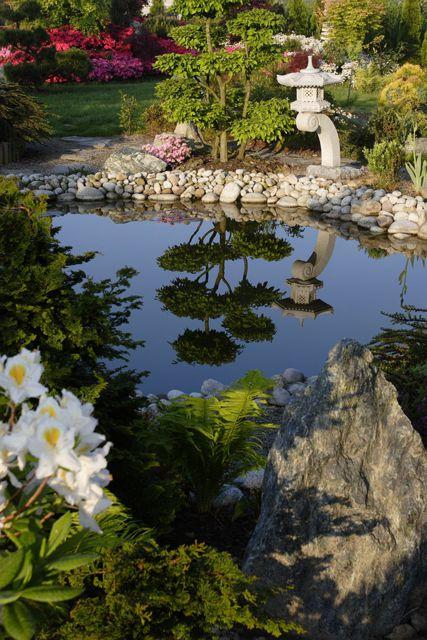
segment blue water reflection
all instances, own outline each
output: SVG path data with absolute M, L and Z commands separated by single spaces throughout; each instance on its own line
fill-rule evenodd
M 117 224 L 109 218 L 90 214 L 68 214 L 55 219 L 55 226 L 61 227 L 58 236 L 63 244 L 71 246 L 74 253 L 94 250 L 99 252 L 95 259 L 84 267 L 96 280 L 113 276 L 116 270 L 126 265 L 138 269 L 139 275 L 133 280 L 132 293 L 143 295 L 143 308 L 132 315 L 130 329 L 136 339 L 144 339 L 145 347 L 132 354 L 130 364 L 133 368 L 150 370 L 150 375 L 144 384 L 144 390 L 153 392 L 176 388 L 187 392 L 198 390 L 203 379 L 213 376 L 228 384 L 249 368 L 259 368 L 270 376 L 290 366 L 300 368 L 308 375 L 317 373 L 332 345 L 341 337 L 353 337 L 366 343 L 389 321 L 381 315 L 381 311 L 394 312 L 400 309 L 402 289 L 398 279 L 406 264 L 405 255 L 396 254 L 380 259 L 371 259 L 354 240 L 337 238 L 332 256 L 319 277 L 324 284 L 318 296 L 335 310 L 332 314 L 319 315 L 315 320 L 307 319 L 302 326 L 297 318 L 283 316 L 279 310 L 271 307 L 261 309 L 262 313 L 270 317 L 276 326 L 276 332 L 272 342 L 252 342 L 245 344 L 234 362 L 220 366 L 194 365 L 176 361 L 176 354 L 170 343 L 187 329 L 201 328 L 201 321 L 175 315 L 164 309 L 156 296 L 160 287 L 168 285 L 177 277 L 189 275 L 163 270 L 158 265 L 157 260 L 169 246 L 187 242 L 199 223 L 195 220 L 171 225 L 149 220 Z M 248 259 L 251 282 L 265 282 L 289 296 L 289 286 L 286 281 L 291 276 L 292 264 L 296 259 L 307 260 L 316 245 L 317 231 L 306 226 L 300 237 L 290 237 L 285 227 L 277 226 L 276 235 L 289 241 L 293 248 L 292 254 L 279 261 L 268 262 L 262 259 Z M 408 267 L 405 302 L 418 307 L 427 307 L 426 269 L 420 260 Z M 242 261 L 227 261 L 227 279 L 234 288 L 242 277 Z M 210 320 L 210 328 L 221 329 L 221 319 Z M 201 224 L 200 233 L 207 232 L 213 225 L 207 221 Z

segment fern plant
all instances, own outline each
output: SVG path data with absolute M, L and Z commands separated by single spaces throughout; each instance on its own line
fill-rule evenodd
M 420 153 L 417 154 L 414 149 L 413 156 L 413 162 L 407 162 L 405 165 L 415 189 L 418 195 L 423 191 L 422 190 L 427 188 L 427 160 L 423 158 L 422 154 Z
M 239 475 L 262 465 L 261 444 L 255 430 L 273 426 L 268 424 L 255 422 L 263 413 L 262 405 L 268 396 L 266 392 L 273 385 L 258 371 L 250 371 L 219 397 L 195 398 L 187 396 L 181 397 L 171 404 L 160 417 L 152 433 L 156 446 L 162 456 L 166 457 L 166 462 L 178 471 L 188 488 L 194 495 L 197 507 L 202 512 L 210 512 L 214 500 L 223 485 Z

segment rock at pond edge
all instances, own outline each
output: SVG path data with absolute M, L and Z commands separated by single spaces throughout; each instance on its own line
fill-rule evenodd
M 282 587 L 293 584 L 293 589 L 271 599 L 268 608 L 273 615 L 284 616 L 299 623 L 317 640 L 365 640 L 390 633 L 407 610 L 411 596 L 425 597 L 427 562 L 427 455 L 420 438 L 398 404 L 396 390 L 374 366 L 371 352 L 353 340 L 345 340 L 334 347 L 320 376 L 285 407 L 283 423 L 270 453 L 264 482 L 261 515 L 247 549 L 245 569 L 266 584 Z

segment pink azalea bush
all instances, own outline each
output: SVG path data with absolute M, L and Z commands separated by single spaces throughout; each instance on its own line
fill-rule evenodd
M 162 38 L 143 29 L 143 21 L 139 21 L 136 26 L 122 27 L 111 25 L 98 35 L 87 36 L 77 29 L 68 25 L 48 30 L 50 41 L 46 48 L 53 47 L 56 52 L 62 52 L 74 48 L 82 50 L 86 52 L 92 64 L 92 70 L 88 79 L 93 81 L 106 82 L 113 80 L 122 80 L 137 79 L 153 71 L 153 64 L 157 56 L 166 53 L 182 53 L 187 51 L 168 38 Z M 42 53 L 42 48 L 32 54 L 25 51 L 9 47 L 0 48 L 0 64 L 10 63 L 16 65 L 25 62 L 37 62 L 38 53 Z M 62 83 L 70 80 L 55 73 L 46 79 L 46 83 Z M 72 81 L 79 82 L 83 80 L 76 75 L 72 77 Z
M 128 53 L 124 53 L 114 52 L 110 58 L 95 57 L 91 58 L 92 70 L 89 75 L 89 80 L 93 80 L 101 82 L 107 82 L 116 79 L 132 79 L 141 78 L 148 69 L 144 62 Z
M 191 149 L 184 139 L 176 136 L 166 134 L 162 134 L 158 136 L 161 141 L 161 145 L 157 146 L 149 144 L 143 146 L 142 149 L 152 155 L 157 157 L 167 163 L 174 166 L 180 164 L 190 157 L 191 153 Z

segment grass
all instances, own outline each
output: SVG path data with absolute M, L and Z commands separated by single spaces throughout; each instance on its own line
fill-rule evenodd
M 69 136 L 73 135 L 90 136 L 110 136 L 120 134 L 119 121 L 120 101 L 120 92 L 135 96 L 143 107 L 149 106 L 155 99 L 154 88 L 159 79 L 151 78 L 147 80 L 128 82 L 114 82 L 103 84 L 97 83 L 61 85 L 50 86 L 39 91 L 36 95 L 40 102 L 45 105 L 56 136 Z M 349 103 L 347 96 L 347 87 L 335 86 L 329 89 L 337 105 L 352 111 L 372 112 L 377 104 L 377 94 L 366 94 L 352 90 Z
M 348 101 L 348 87 L 337 85 L 328 88 L 328 92 L 333 96 L 335 102 L 338 106 L 353 112 L 362 112 L 369 113 L 374 111 L 377 105 L 378 97 L 377 93 L 368 94 L 352 89 L 350 93 L 350 98 Z
M 57 85 L 43 89 L 36 93 L 36 97 L 46 108 L 56 136 L 69 136 L 73 135 L 88 136 L 110 136 L 120 134 L 119 121 L 120 102 L 121 102 L 120 92 L 124 92 L 137 98 L 142 106 L 149 106 L 154 100 L 154 90 L 157 80 L 152 78 L 147 80 L 130 82 L 113 82 L 105 84 L 94 83 L 71 85 Z

